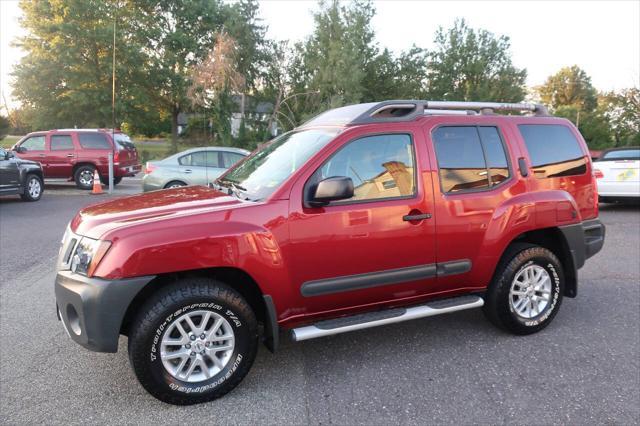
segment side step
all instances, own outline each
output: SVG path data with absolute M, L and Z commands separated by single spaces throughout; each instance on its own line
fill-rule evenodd
M 379 326 L 464 310 L 483 306 L 484 302 L 481 297 L 473 295 L 468 295 L 459 297 L 439 300 L 416 306 L 405 308 L 397 308 L 360 314 L 352 316 L 318 322 L 312 325 L 296 328 L 291 331 L 292 339 L 296 341 L 300 341 Z

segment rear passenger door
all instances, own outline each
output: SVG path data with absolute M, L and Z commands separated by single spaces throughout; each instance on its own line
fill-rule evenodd
M 489 124 L 484 120 L 470 126 L 467 119 L 464 123 L 448 122 L 427 129 L 433 169 L 436 173 L 434 181 L 434 191 L 436 195 L 435 217 L 436 223 L 437 263 L 452 266 L 439 272 L 436 287 L 437 291 L 468 290 L 487 286 L 485 265 L 492 254 L 487 249 L 487 230 L 497 208 L 506 200 L 526 190 L 526 184 L 515 179 L 514 164 L 503 130 L 496 124 Z
M 48 167 L 48 177 L 64 178 L 72 176 L 72 170 L 75 163 L 75 156 L 76 158 L 75 148 L 71 134 L 54 134 L 49 136 Z

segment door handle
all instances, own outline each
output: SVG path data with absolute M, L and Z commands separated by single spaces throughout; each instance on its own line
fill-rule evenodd
M 39 157 L 44 157 L 47 155 L 45 154 L 41 154 L 43 153 L 39 154 Z
M 66 157 L 73 158 L 75 155 L 71 153 L 70 153 L 66 155 L 68 156 Z
M 182 172 L 184 173 L 188 173 L 186 174 L 192 173 L 192 170 L 191 169 L 187 169 Z
M 420 214 L 411 214 L 403 216 L 403 221 L 419 221 L 432 218 L 430 213 L 422 213 Z

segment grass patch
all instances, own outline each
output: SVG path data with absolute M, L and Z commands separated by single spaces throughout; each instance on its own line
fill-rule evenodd
M 8 134 L 5 138 L 0 141 L 0 147 L 1 147 L 5 149 L 10 149 L 14 144 L 20 140 L 23 136 L 9 135 Z

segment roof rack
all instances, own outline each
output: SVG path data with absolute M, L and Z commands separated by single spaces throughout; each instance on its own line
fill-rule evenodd
M 541 104 L 527 103 L 472 102 L 458 101 L 433 101 L 411 100 L 401 100 L 399 101 L 385 101 L 376 104 L 350 121 L 349 124 L 361 124 L 390 121 L 410 121 L 424 115 L 474 115 L 479 114 L 490 115 L 497 111 L 530 112 L 537 116 L 549 116 L 547 108 Z

